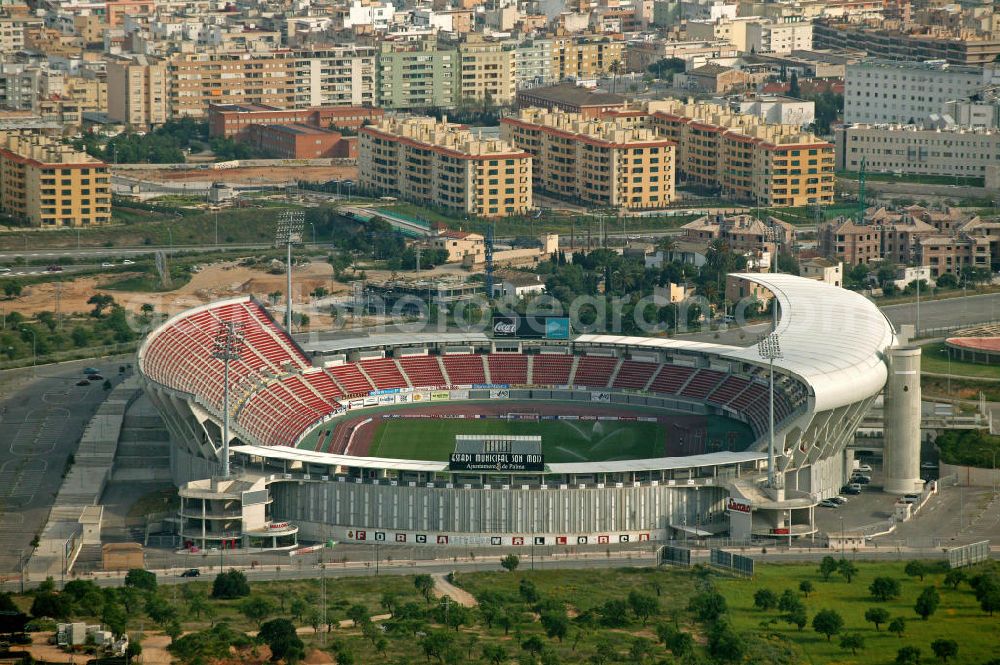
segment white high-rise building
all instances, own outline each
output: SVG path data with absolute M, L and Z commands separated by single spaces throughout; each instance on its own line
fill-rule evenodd
M 953 65 L 940 61 L 913 62 L 870 59 L 846 66 L 845 93 L 845 123 L 897 123 L 904 124 L 921 122 L 931 114 L 940 114 L 948 101 L 966 99 L 982 87 L 985 81 L 983 68 Z

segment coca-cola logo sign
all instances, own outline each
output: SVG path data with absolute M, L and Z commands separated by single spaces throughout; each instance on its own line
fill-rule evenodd
M 730 497 L 727 502 L 727 510 L 749 514 L 752 510 L 752 507 L 750 503 L 742 502 Z
M 493 332 L 495 336 L 511 337 L 516 336 L 518 325 L 516 319 L 510 319 L 503 318 L 499 319 L 494 319 L 493 328 Z

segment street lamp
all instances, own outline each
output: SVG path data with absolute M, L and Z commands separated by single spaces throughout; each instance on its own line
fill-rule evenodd
M 316 230 L 315 225 L 313 222 L 309 222 L 309 224 L 312 230 L 312 234 L 313 244 L 315 246 L 317 242 L 316 237 Z
M 768 458 L 768 487 L 772 489 L 778 488 L 775 471 L 774 450 L 774 430 L 775 426 L 774 415 L 774 360 L 782 357 L 778 334 L 773 332 L 762 337 L 758 342 L 758 352 L 761 358 L 768 360 L 769 368 L 769 435 Z
M 222 478 L 229 478 L 229 405 L 230 397 L 229 378 L 230 362 L 234 360 L 240 361 L 244 340 L 241 323 L 234 321 L 222 322 L 213 341 L 213 357 L 223 361 L 224 369 L 223 442 Z

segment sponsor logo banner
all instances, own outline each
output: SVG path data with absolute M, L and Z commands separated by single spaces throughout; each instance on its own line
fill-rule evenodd
M 510 395 L 510 391 L 506 389 L 491 389 L 489 395 L 490 393 L 490 399 L 509 399 Z
M 367 396 L 363 398 L 363 406 L 371 406 L 379 404 L 379 398 L 374 396 Z
M 611 402 L 611 396 L 610 392 L 600 391 L 602 392 L 591 392 L 591 401 L 596 402 Z
M 750 514 L 752 511 L 752 504 L 749 502 L 731 497 L 729 497 L 727 501 L 727 510 L 731 512 L 737 512 L 746 514 Z
M 430 401 L 442 401 L 449 400 L 451 395 L 449 391 L 435 391 L 430 394 Z

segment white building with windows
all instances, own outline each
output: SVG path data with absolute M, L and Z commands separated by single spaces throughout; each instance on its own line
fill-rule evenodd
M 941 113 L 948 101 L 967 98 L 981 88 L 987 80 L 983 68 L 953 65 L 942 61 L 913 62 L 870 59 L 846 66 L 845 89 L 845 123 L 884 123 L 911 124 L 923 121 L 928 115 Z
M 348 12 L 344 17 L 344 28 L 349 29 L 359 26 L 371 25 L 374 30 L 387 30 L 395 13 L 394 5 L 390 2 L 373 2 L 369 4 L 364 4 L 359 0 L 354 0 L 350 6 Z

